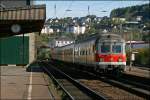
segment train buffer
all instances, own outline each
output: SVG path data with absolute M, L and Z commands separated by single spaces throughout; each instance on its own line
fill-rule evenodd
M 5 99 L 12 100 L 48 100 L 52 98 L 52 96 L 48 87 L 48 83 L 45 79 L 44 77 L 44 73 L 40 69 L 36 68 L 36 70 L 32 70 L 30 67 L 30 70 L 26 69 L 26 67 L 18 66 L 0 66 L 1 76 L 0 80 L 1 84 L 1 91 L 0 100 L 7 100 Z

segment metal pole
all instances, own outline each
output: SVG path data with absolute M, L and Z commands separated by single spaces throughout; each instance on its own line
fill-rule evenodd
M 22 59 L 23 67 L 24 65 L 24 32 L 23 34 L 23 39 L 22 43 L 23 42 L 22 50 L 23 52 Z
M 2 60 L 1 55 L 1 38 L 0 41 L 0 65 L 1 67 L 2 62 L 1 64 L 1 58 Z M 1 72 L 1 68 L 0 67 L 0 72 Z M 0 74 L 1 76 L 1 73 Z
M 88 15 L 90 15 L 90 6 L 88 4 Z
M 54 11 L 55 19 L 57 17 L 56 14 L 56 3 L 54 6 Z
M 131 71 L 132 63 L 132 56 L 131 58 L 132 54 L 132 46 L 131 48 L 132 44 L 131 45 L 132 37 L 132 30 L 130 33 L 130 51 L 129 49 L 130 55 L 129 54 L 130 58 L 130 62 L 129 71 Z
M 0 77 L 1 75 L 1 68 L 2 60 L 1 62 L 2 57 L 1 59 L 1 52 L 2 54 L 1 49 L 1 37 L 0 39 Z M 2 11 L 2 6 L 0 10 Z M 1 0 L 0 3 L 1 5 Z M 1 77 L 0 79 L 1 81 Z M 0 84 L 1 86 L 1 82 Z M 1 93 L 0 95 L 1 97 Z M 1 12 L 0 11 L 0 13 L 1 13 Z

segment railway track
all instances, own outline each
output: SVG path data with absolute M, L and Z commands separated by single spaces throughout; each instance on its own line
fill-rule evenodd
M 102 76 L 97 76 L 96 74 L 96 78 L 97 77 L 104 82 L 111 84 L 114 86 L 118 87 L 127 91 L 143 98 L 148 99 L 150 98 L 150 89 L 149 82 L 150 80 L 146 78 L 142 79 L 140 78 L 142 77 L 138 77 L 132 76 L 130 78 L 130 75 L 124 74 L 123 73 L 122 77 L 118 78 L 119 77 L 115 78 L 117 77 L 112 77 L 105 75 L 107 76 L 104 76 L 100 77 Z M 89 73 L 88 71 L 87 73 Z
M 102 93 L 106 95 L 111 98 L 116 99 L 149 99 L 150 95 L 149 92 L 150 94 L 148 87 L 149 89 L 149 86 L 137 83 L 138 82 L 134 82 L 127 80 L 123 79 L 119 80 L 117 79 L 113 79 L 108 77 L 102 76 L 104 77 L 98 76 L 95 75 L 95 74 L 84 71 L 78 70 L 80 72 L 74 71 L 78 69 L 67 67 L 66 68 L 64 67 L 60 67 L 61 70 L 65 71 L 67 71 L 63 69 L 70 69 L 65 73 L 69 73 L 72 74 L 70 73 L 77 75 L 77 74 L 71 72 L 83 73 L 90 74 L 93 78 L 94 79 L 94 76 L 95 77 L 99 78 L 94 80 L 86 79 L 88 80 L 86 80 L 83 78 L 85 80 L 79 79 L 79 81 L 91 88 L 95 91 Z M 110 91 L 113 91 L 117 93 L 113 93 Z M 74 70 L 72 71 L 69 70 Z M 75 78 L 78 76 L 74 77 Z M 115 91 L 120 91 L 118 92 Z M 83 74 L 82 76 L 84 76 Z M 96 85 L 93 85 L 94 84 Z M 113 98 L 114 97 L 116 98 Z
M 144 84 L 148 86 L 149 86 L 150 80 L 150 78 L 139 76 L 137 76 L 129 74 L 123 73 L 124 74 L 120 77 L 123 79 L 127 79 L 126 80 L 138 82 L 139 84 L 143 84 L 144 86 Z M 150 89 L 150 88 L 149 87 L 149 89 Z
M 94 99 L 95 100 L 95 99 L 106 100 L 109 98 L 107 97 L 103 94 L 97 94 L 97 93 L 90 89 L 86 86 L 77 81 L 66 74 L 60 70 L 56 68 L 51 65 L 46 63 L 47 62 L 43 62 L 39 64 L 41 65 L 39 66 L 42 66 L 43 70 L 54 80 L 55 84 L 63 90 L 65 96 L 63 98 L 71 100 L 90 100 Z
M 150 84 L 150 79 L 149 78 L 145 78 L 131 75 L 125 74 L 123 74 L 121 78 L 117 79 L 119 81 L 129 84 L 133 85 L 142 89 L 150 91 L 150 87 L 149 82 Z
M 100 79 L 104 81 L 102 82 L 106 82 L 112 84 L 114 86 L 116 86 L 129 92 L 134 94 L 143 98 L 149 99 L 150 97 L 150 90 L 149 92 L 150 89 L 148 85 L 146 85 L 135 82 L 124 79 L 118 79 L 120 80 L 116 79 L 113 79 L 105 77 L 106 78 L 102 78 Z

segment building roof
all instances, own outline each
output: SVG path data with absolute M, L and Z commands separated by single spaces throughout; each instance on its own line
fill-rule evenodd
M 1 34 L 0 32 L 0 38 L 3 37 L 11 36 L 13 35 L 17 35 L 25 33 L 40 32 L 41 32 L 43 26 L 46 18 L 46 5 L 31 5 L 33 6 L 16 7 L 9 8 L 3 9 L 0 10 L 0 15 L 1 13 L 0 20 L 1 20 L 0 23 L 0 28 L 1 26 L 0 30 Z M 31 12 L 32 10 L 32 14 Z M 25 15 L 27 16 L 24 16 Z M 16 31 L 13 31 L 14 30 Z
M 0 3 L 5 6 L 5 8 L 18 7 L 26 6 L 28 4 L 33 4 L 33 0 L 0 0 Z

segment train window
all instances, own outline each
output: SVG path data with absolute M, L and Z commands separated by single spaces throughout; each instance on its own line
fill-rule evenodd
M 95 51 L 95 46 L 93 44 L 93 51 Z
M 80 51 L 80 55 L 82 55 L 82 51 Z
M 79 52 L 78 50 L 78 54 L 80 57 L 80 47 L 78 48 Z
M 106 53 L 110 52 L 110 45 L 101 45 L 101 53 Z
M 86 49 L 86 55 L 88 55 L 88 51 Z
M 82 55 L 84 55 L 84 51 L 82 51 Z
M 91 53 L 90 48 L 89 50 L 89 56 Z
M 84 50 L 84 55 L 86 55 L 86 50 Z
M 112 48 L 112 52 L 115 53 L 121 53 L 121 45 L 113 45 Z

